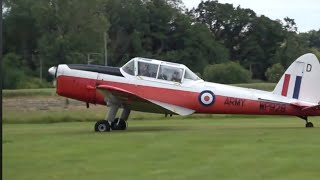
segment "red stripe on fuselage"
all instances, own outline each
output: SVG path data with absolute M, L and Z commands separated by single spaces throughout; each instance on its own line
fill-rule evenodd
M 287 96 L 288 90 L 290 79 L 291 76 L 289 74 L 285 74 L 284 83 L 283 82 L 282 94 L 281 92 L 282 96 Z
M 243 114 L 278 115 L 288 115 L 301 116 L 302 114 L 298 108 L 289 104 L 263 102 L 256 100 L 229 97 L 216 95 L 214 104 L 208 107 L 201 104 L 198 99 L 200 92 L 195 92 L 149 86 L 117 82 L 105 81 L 82 78 L 67 76 L 59 76 L 57 80 L 57 93 L 60 95 L 87 102 L 105 105 L 104 97 L 97 91 L 92 95 L 92 91 L 87 88 L 85 84 L 87 83 L 99 85 L 108 85 L 120 88 L 128 91 L 146 99 L 153 100 L 187 108 L 195 110 L 198 113 L 229 114 Z M 309 116 L 320 115 L 316 113 L 312 113 L 307 115 Z M 91 98 L 95 98 L 94 102 Z M 81 84 L 84 87 L 80 87 Z

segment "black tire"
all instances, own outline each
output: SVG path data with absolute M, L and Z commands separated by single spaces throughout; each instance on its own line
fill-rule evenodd
M 307 128 L 314 127 L 313 123 L 311 122 L 307 122 L 306 125 Z
M 99 120 L 101 121 L 97 121 L 94 128 L 95 132 L 109 132 L 110 130 L 110 125 L 108 121 L 104 120 Z
M 111 123 L 111 126 L 112 130 L 125 130 L 127 126 L 126 123 L 126 121 L 122 119 L 118 118 L 117 117 L 114 121 L 114 122 Z

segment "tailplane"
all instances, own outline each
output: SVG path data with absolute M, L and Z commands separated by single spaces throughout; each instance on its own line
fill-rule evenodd
M 281 78 L 273 92 L 275 94 L 281 95 L 286 97 L 295 99 L 312 103 L 320 104 L 320 64 L 317 58 L 314 54 L 309 53 L 300 57 L 292 63 Z

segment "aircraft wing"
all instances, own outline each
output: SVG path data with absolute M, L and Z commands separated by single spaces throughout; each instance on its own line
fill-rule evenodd
M 195 112 L 195 110 L 190 109 L 179 106 L 174 105 L 165 103 L 158 101 L 147 99 L 143 97 L 137 95 L 127 90 L 120 88 L 112 86 L 106 85 L 100 85 L 95 88 L 100 92 L 107 98 L 110 103 L 119 104 L 124 104 L 133 107 L 133 110 L 137 109 L 143 111 L 148 111 L 148 108 L 156 108 L 161 112 L 169 114 L 178 114 L 184 116 L 189 115 Z
M 158 105 L 171 111 L 176 114 L 183 115 L 181 116 L 186 116 L 194 113 L 196 111 L 191 109 L 190 109 L 179 106 L 174 105 L 161 102 L 152 100 L 148 100 L 151 102 Z

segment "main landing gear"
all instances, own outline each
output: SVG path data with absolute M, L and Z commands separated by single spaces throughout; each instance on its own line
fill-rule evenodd
M 306 121 L 306 128 L 309 128 L 314 127 L 313 123 L 308 121 L 308 117 L 306 116 L 301 116 L 303 117 L 299 117 Z
M 117 118 L 115 117 L 118 111 L 119 107 L 117 106 L 111 106 L 110 109 L 109 113 L 106 118 L 107 119 L 103 120 L 97 121 L 94 127 L 95 132 L 108 132 L 111 130 L 125 130 L 127 127 L 127 120 L 130 114 L 130 109 L 124 107 L 120 117 L 121 118 Z

